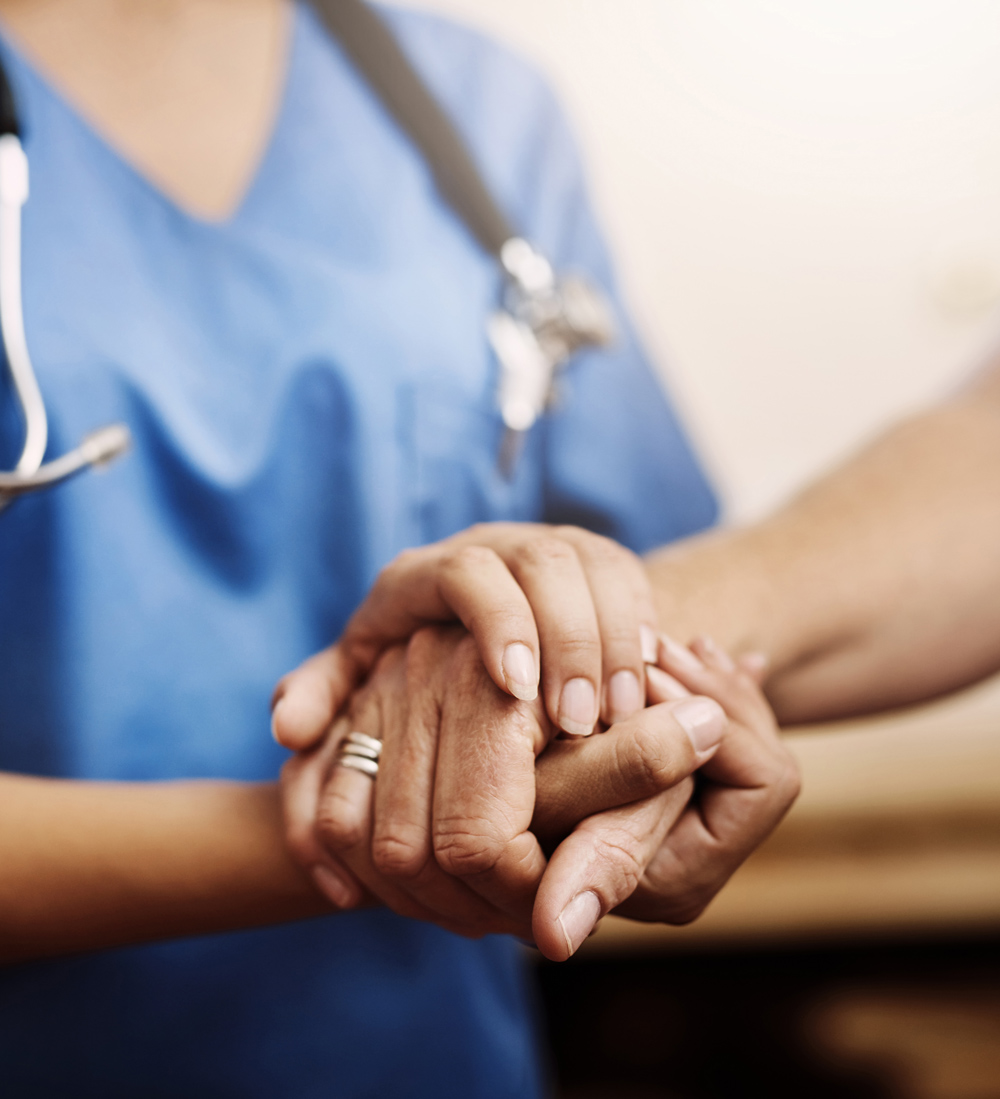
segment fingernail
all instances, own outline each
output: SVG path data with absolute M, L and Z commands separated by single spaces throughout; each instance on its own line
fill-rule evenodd
M 594 685 L 588 680 L 581 677 L 569 680 L 564 686 L 561 694 L 558 722 L 563 730 L 573 735 L 586 737 L 592 733 L 597 719 L 597 703 Z
M 743 669 L 756 679 L 761 680 L 769 668 L 770 660 L 766 653 L 756 651 L 744 654 L 741 658 L 739 662 Z
M 630 670 L 625 669 L 612 674 L 608 684 L 608 705 L 610 721 L 612 723 L 632 715 L 642 708 L 643 704 L 642 692 L 637 676 Z
M 644 664 L 656 664 L 657 660 L 658 646 L 657 637 L 655 631 L 650 627 L 646 625 L 640 625 L 640 638 L 642 657 Z
M 650 685 L 655 691 L 660 701 L 675 701 L 691 697 L 691 692 L 672 676 L 655 666 L 648 666 L 646 670 L 646 676 Z
M 689 737 L 697 753 L 703 755 L 717 747 L 723 736 L 727 720 L 725 713 L 719 704 L 709 698 L 695 697 L 677 703 L 673 708 L 672 713 Z
M 344 909 L 353 907 L 357 903 L 356 891 L 354 885 L 346 881 L 327 866 L 318 864 L 311 867 L 311 872 L 318 889 L 339 908 Z
M 704 671 L 704 666 L 698 658 L 687 648 L 682 646 L 666 635 L 661 635 L 660 639 L 667 657 L 671 661 L 679 668 L 692 674 L 697 674 Z
M 601 903 L 596 894 L 590 890 L 577 895 L 568 903 L 557 919 L 563 932 L 569 954 L 573 954 L 592 932 L 601 915 Z
M 502 668 L 506 684 L 512 695 L 520 700 L 533 701 L 538 695 L 538 674 L 533 654 L 530 648 L 522 643 L 511 643 L 505 649 L 502 664 Z
M 718 645 L 711 637 L 704 636 L 698 639 L 700 646 L 707 657 L 722 670 L 728 672 L 733 672 L 737 667 L 727 652 Z

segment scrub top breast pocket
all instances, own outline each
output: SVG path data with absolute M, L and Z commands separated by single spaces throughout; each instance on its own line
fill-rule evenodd
M 481 521 L 538 521 L 543 509 L 542 423 L 537 424 L 524 438 L 513 470 L 508 474 L 501 470 L 499 458 L 504 427 L 492 393 L 476 401 L 444 384 L 429 384 L 405 388 L 401 394 L 401 418 L 409 453 L 406 478 L 421 542 L 435 542 Z

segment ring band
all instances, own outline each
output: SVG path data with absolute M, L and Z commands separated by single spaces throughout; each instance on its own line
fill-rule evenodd
M 342 741 L 338 751 L 338 764 L 359 771 L 374 779 L 378 772 L 382 745 L 382 741 L 357 731 L 351 731 Z

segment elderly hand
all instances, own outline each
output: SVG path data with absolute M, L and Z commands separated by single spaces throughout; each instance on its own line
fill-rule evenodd
M 319 751 L 290 759 L 282 773 L 289 846 L 301 862 L 325 868 L 315 876 L 321 889 L 342 863 L 365 888 L 401 914 L 427 919 L 469 936 L 504 931 L 529 936 L 531 905 L 546 859 L 529 828 L 534 804 L 534 764 L 551 731 L 539 704 L 519 702 L 499 692 L 486 675 L 472 641 L 463 629 L 441 627 L 420 629 L 408 643 L 385 651 L 368 683 L 356 693 Z M 337 764 L 338 742 L 350 731 L 362 732 L 383 742 L 377 779 Z M 350 906 L 351 896 L 330 895 L 342 907 Z M 464 854 L 474 850 L 482 874 Z M 450 781 L 464 776 L 469 780 L 456 788 Z
M 407 707 L 376 706 L 381 729 L 386 715 L 416 709 L 419 741 L 433 742 L 445 692 L 460 685 L 467 698 L 448 712 L 462 715 L 459 735 L 442 733 L 440 788 L 453 793 L 421 795 L 424 818 L 403 820 L 411 853 L 402 868 L 381 839 L 376 847 L 363 830 L 369 827 L 371 838 L 398 833 L 379 821 L 399 821 L 381 812 L 376 790 L 373 824 L 364 809 L 371 804 L 370 779 L 334 766 L 342 722 L 323 748 L 288 764 L 285 777 L 289 843 L 301 861 L 327 880 L 326 893 L 345 908 L 362 898 L 358 883 L 335 857 L 342 851 L 362 882 L 397 909 L 435 919 L 470 934 L 482 933 L 483 924 L 456 925 L 438 873 L 442 868 L 523 927 L 527 898 L 539 869 L 537 850 L 524 834 L 533 755 L 554 731 L 537 705 L 531 753 L 520 751 L 516 781 L 498 768 L 495 750 L 483 748 L 483 731 L 503 741 L 508 714 L 497 708 L 498 700 L 513 706 L 509 691 L 504 693 L 503 659 L 513 623 L 526 636 L 520 612 L 505 617 L 490 584 L 490 568 L 476 576 L 481 545 L 461 539 L 494 540 L 493 554 L 505 562 L 542 560 L 552 566 L 547 583 L 525 582 L 547 625 L 535 635 L 543 638 L 543 652 L 572 653 L 574 635 L 561 627 L 557 612 L 566 592 L 556 563 L 561 560 L 572 578 L 566 590 L 590 600 L 593 623 L 608 621 L 598 578 L 616 559 L 624 571 L 617 588 L 632 593 L 605 632 L 613 640 L 631 637 L 640 654 L 649 648 L 647 590 L 635 581 L 631 554 L 617 557 L 609 549 L 613 544 L 567 527 L 557 530 L 512 524 L 478 528 L 437 547 L 407 555 L 382 578 L 348 630 L 353 639 L 314 658 L 278 686 L 275 732 L 286 744 L 312 744 L 325 732 L 356 675 L 374 659 L 386 639 L 403 633 L 424 619 L 449 615 L 454 604 L 475 628 L 478 647 L 493 661 L 489 679 L 466 637 L 460 658 L 466 663 L 466 676 L 433 673 L 451 666 L 407 650 L 408 675 L 398 676 L 392 689 L 414 695 Z M 678 719 L 700 710 L 705 732 L 721 735 L 721 717 L 711 704 L 691 699 L 692 710 L 652 707 L 629 722 L 619 721 L 609 734 L 580 743 L 556 742 L 540 757 L 531 829 L 553 848 L 554 838 L 573 832 L 556 851 L 534 903 L 534 936 L 549 957 L 566 957 L 579 945 L 581 927 L 625 901 L 636 890 L 624 911 L 636 918 L 684 922 L 695 917 L 735 868 L 774 826 L 794 798 L 798 782 L 794 761 L 782 747 L 763 699 L 746 675 L 730 683 L 711 679 L 739 675 L 728 659 L 706 648 L 701 658 L 670 644 L 660 647 L 659 658 L 676 678 L 651 670 L 647 684 L 650 701 L 679 703 L 695 691 L 718 689 L 737 720 L 730 727 L 734 740 L 703 773 L 702 794 L 689 805 L 690 782 L 684 780 L 698 763 L 676 747 L 685 741 Z M 513 883 L 504 880 L 497 852 L 516 838 L 530 871 Z M 582 552 L 589 563 L 584 591 L 574 588 L 576 548 L 569 554 L 552 543 L 590 547 Z M 604 645 L 601 627 L 586 637 L 587 645 Z M 561 691 L 545 689 L 550 710 Z M 524 726 L 507 741 L 524 745 Z M 642 648 L 634 641 L 638 625 L 646 636 Z M 616 662 L 602 656 L 598 664 L 606 668 Z
M 510 700 L 488 679 L 473 642 L 462 630 L 421 630 L 405 649 L 392 649 L 321 751 L 289 762 L 284 777 L 290 844 L 301 860 L 314 867 L 339 858 L 365 887 L 397 911 L 471 935 L 505 931 L 533 937 L 547 957 L 568 958 L 602 915 L 628 900 L 638 885 L 649 918 L 666 918 L 677 899 L 644 869 L 674 842 L 674 822 L 685 822 L 692 786 L 688 776 L 713 754 L 726 722 L 715 703 L 691 697 L 682 685 L 653 670 L 651 681 L 677 697 L 649 708 L 589 740 L 555 741 L 535 760 L 553 732 L 539 705 Z M 353 727 L 385 742 L 377 780 L 336 764 L 336 744 Z M 547 872 L 542 847 L 556 848 Z M 705 684 L 716 688 L 716 679 L 705 669 Z M 650 916 L 652 903 L 662 902 L 659 916 Z M 347 907 L 344 895 L 331 894 L 333 901 Z
M 698 771 L 695 795 L 684 802 L 630 805 L 584 820 L 555 850 L 540 887 L 535 906 L 536 929 L 550 926 L 557 913 L 573 913 L 574 934 L 567 934 L 567 958 L 585 937 L 592 919 L 614 910 L 616 914 L 640 920 L 682 924 L 697 918 L 742 862 L 777 825 L 799 793 L 798 763 L 782 742 L 771 711 L 755 681 L 756 662 L 739 665 L 708 639 L 699 639 L 688 649 L 662 638 L 659 651 L 659 667 L 648 670 L 651 701 L 685 700 L 694 692 L 716 700 L 730 719 L 718 749 Z M 551 789 L 552 779 L 544 772 L 561 767 L 560 756 L 580 750 L 584 745 L 555 742 L 538 762 L 538 789 Z M 615 882 L 615 868 L 637 887 L 607 890 L 602 883 Z M 576 802 L 577 791 L 566 791 L 567 801 Z

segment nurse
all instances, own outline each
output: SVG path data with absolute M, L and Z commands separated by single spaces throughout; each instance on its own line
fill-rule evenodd
M 33 183 L 24 223 L 24 313 L 57 454 L 100 423 L 127 422 L 134 452 L 111 471 L 14 504 L 0 519 L 0 828 L 3 956 L 11 961 L 106 945 L 115 951 L 10 968 L 0 978 L 0 1059 L 5 1089 L 16 1095 L 385 1095 L 532 1096 L 540 1090 L 530 999 L 513 942 L 498 937 L 471 942 L 383 910 L 145 947 L 125 944 L 265 924 L 329 911 L 328 904 L 284 850 L 275 777 L 285 755 L 268 736 L 268 696 L 277 677 L 337 636 L 381 567 L 405 547 L 442 538 L 483 519 L 573 521 L 643 550 L 706 526 L 715 515 L 713 497 L 622 315 L 616 348 L 580 359 L 568 377 L 562 407 L 528 437 L 513 481 L 496 469 L 501 432 L 484 326 L 499 294 L 497 271 L 436 191 L 424 164 L 308 8 L 271 0 L 176 0 L 126 6 L 104 0 L 1 0 L 2 54 L 20 108 Z M 388 16 L 405 49 L 454 117 L 510 217 L 561 267 L 574 267 L 616 292 L 566 129 L 546 90 L 526 67 L 483 39 L 441 20 L 411 13 Z M 0 395 L 0 466 L 17 454 L 21 428 L 7 392 Z

